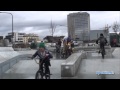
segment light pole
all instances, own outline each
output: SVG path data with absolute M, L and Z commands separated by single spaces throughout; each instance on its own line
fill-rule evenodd
M 12 47 L 13 45 L 13 14 L 8 12 L 0 12 L 0 13 L 4 13 L 9 14 L 12 16 L 12 38 L 11 43 L 12 41 Z

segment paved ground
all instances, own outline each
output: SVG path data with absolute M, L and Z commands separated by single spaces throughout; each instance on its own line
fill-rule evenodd
M 22 51 L 18 52 L 22 54 L 21 55 L 17 57 L 22 60 L 16 64 L 10 69 L 0 76 L 1 79 L 34 79 L 36 71 L 38 70 L 38 66 L 35 62 L 34 60 L 30 60 L 30 59 L 26 57 L 31 56 L 32 53 L 34 53 L 34 51 L 30 52 L 26 51 L 27 52 Z M 61 71 L 61 63 L 65 61 L 65 59 L 61 59 L 60 56 L 53 53 L 53 57 L 54 56 L 52 60 L 51 58 L 51 62 L 52 66 L 50 68 L 52 75 L 51 74 L 51 79 L 61 79 L 61 73 L 60 75 Z M 24 54 L 26 55 L 23 55 Z
M 34 79 L 36 71 L 38 70 L 38 66 L 35 62 L 34 60 L 23 60 L 25 61 L 20 61 L 20 62 L 13 66 L 14 67 L 9 70 L 4 74 L 3 74 L 1 78 L 4 79 Z M 60 74 L 61 70 L 60 72 L 61 64 L 64 60 L 58 60 L 60 61 L 52 60 L 51 59 L 52 66 L 50 67 L 51 73 L 54 75 L 51 75 L 51 79 L 61 79 L 61 75 Z
M 120 48 L 118 48 L 114 50 L 113 54 L 113 58 L 105 57 L 104 61 L 102 58 L 101 60 L 101 55 L 96 53 L 91 54 L 92 56 L 93 57 L 88 56 L 88 58 L 81 61 L 81 62 L 78 72 L 76 76 L 71 78 L 72 79 L 120 79 Z M 102 71 L 101 72 L 108 71 L 112 71 L 115 73 L 112 75 L 96 75 L 97 70 L 98 71 Z M 67 77 L 65 78 L 63 79 L 70 79 Z
M 113 57 L 112 58 L 108 57 L 105 57 L 105 60 L 101 59 L 101 55 L 97 53 L 93 53 L 88 55 L 87 59 L 82 60 L 79 68 L 78 72 L 75 77 L 69 78 L 65 77 L 67 78 L 62 78 L 63 79 L 120 79 L 120 48 L 116 48 L 113 53 Z M 4 79 L 34 79 L 35 74 L 38 68 L 38 65 L 32 60 L 23 60 L 21 61 L 15 65 L 9 70 L 3 74 L 1 78 Z M 61 67 L 60 66 L 63 61 L 64 63 L 64 60 L 60 59 L 60 58 L 56 60 L 56 58 L 51 59 L 52 67 L 50 67 L 51 73 L 54 74 L 50 77 L 53 79 L 61 79 Z M 112 71 L 116 74 L 112 75 L 96 75 L 96 71 Z

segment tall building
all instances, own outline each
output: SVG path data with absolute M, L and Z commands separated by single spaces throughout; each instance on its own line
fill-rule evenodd
M 71 13 L 67 16 L 68 30 L 68 36 L 71 36 L 72 39 L 85 40 L 89 40 L 90 38 L 90 34 L 89 36 L 90 30 L 90 15 L 86 12 L 79 12 L 77 13 Z

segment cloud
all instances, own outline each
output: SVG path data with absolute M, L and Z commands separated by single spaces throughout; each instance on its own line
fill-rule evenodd
M 77 11 L 15 11 L 13 12 L 9 11 L 5 11 L 12 13 L 14 16 L 14 31 L 17 32 L 31 33 L 35 33 L 39 35 L 41 37 L 45 37 L 47 35 L 51 35 L 50 30 L 50 25 L 51 19 L 55 25 L 58 25 L 57 26 L 56 30 L 55 35 L 67 35 L 67 28 L 63 26 L 67 26 L 67 15 L 70 13 L 75 12 L 79 12 Z M 90 21 L 91 29 L 99 29 L 105 27 L 106 24 L 112 25 L 111 24 L 116 21 L 120 22 L 120 17 L 119 12 L 109 11 L 87 11 L 90 15 Z M 7 33 L 12 31 L 11 27 L 12 25 L 11 20 L 11 16 L 6 14 L 0 13 L 0 35 L 7 35 Z M 58 26 L 59 25 L 64 25 L 62 26 L 64 27 Z M 84 12 L 86 12 L 85 10 Z

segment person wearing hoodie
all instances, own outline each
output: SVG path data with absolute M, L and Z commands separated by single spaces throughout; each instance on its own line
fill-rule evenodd
M 98 44 L 99 41 L 100 45 L 100 49 L 101 51 L 102 47 L 106 55 L 105 49 L 106 48 L 104 48 L 107 43 L 107 40 L 102 33 L 101 33 L 99 38 L 96 40 L 96 44 Z M 100 51 L 98 52 L 100 53 Z

